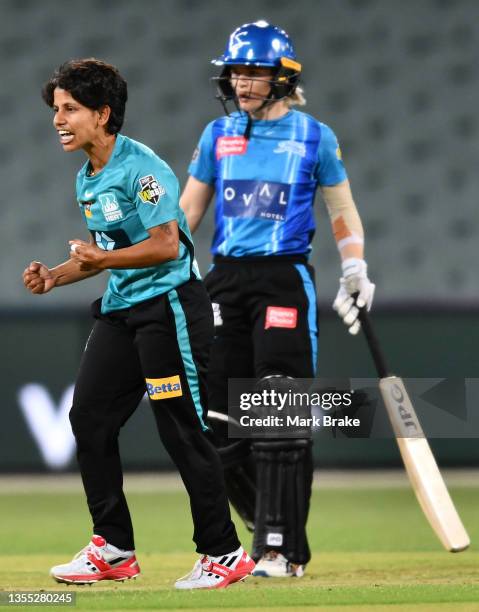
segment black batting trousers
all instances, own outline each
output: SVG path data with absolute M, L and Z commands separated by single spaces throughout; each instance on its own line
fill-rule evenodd
M 95 322 L 82 359 L 76 383 L 70 418 L 77 445 L 77 455 L 95 533 L 121 549 L 134 550 L 133 526 L 122 486 L 123 480 L 118 440 L 119 434 L 147 390 L 161 440 L 178 469 L 189 495 L 194 529 L 193 537 L 197 552 L 216 556 L 235 550 L 239 545 L 235 527 L 231 520 L 220 459 L 212 443 L 206 426 L 207 402 L 206 376 L 213 331 L 211 305 L 202 282 L 193 280 L 167 293 L 123 310 L 101 315 L 99 300 L 92 305 Z M 161 507 L 152 511 L 161 521 Z
M 208 376 L 209 402 L 211 410 L 226 413 L 228 405 L 228 378 L 249 378 L 260 379 L 274 374 L 298 378 L 312 378 L 315 374 L 317 357 L 318 315 L 314 271 L 302 255 L 263 257 L 215 257 L 215 265 L 205 278 L 205 284 L 213 304 L 215 319 L 215 333 Z M 307 446 L 297 472 L 298 478 L 295 485 L 285 481 L 283 491 L 284 508 L 278 503 L 273 513 L 282 511 L 288 526 L 294 524 L 296 533 L 287 535 L 291 542 L 298 542 L 293 546 L 274 547 L 294 563 L 305 564 L 309 562 L 311 555 L 306 532 L 312 485 L 313 461 L 311 446 Z M 270 476 L 261 479 L 256 472 L 256 499 L 251 497 L 251 487 L 241 489 L 249 506 L 267 508 L 269 499 L 278 500 L 278 486 Z M 269 452 L 279 464 L 281 451 Z M 247 458 L 241 466 L 242 470 L 250 470 L 250 462 Z M 263 555 L 253 544 L 253 559 Z M 266 512 L 263 517 L 263 525 L 271 520 Z M 237 479 L 237 488 L 242 487 L 241 480 Z M 230 472 L 227 480 L 235 478 Z M 269 464 L 268 470 L 273 470 L 273 464 Z M 258 499 L 263 500 L 258 506 Z

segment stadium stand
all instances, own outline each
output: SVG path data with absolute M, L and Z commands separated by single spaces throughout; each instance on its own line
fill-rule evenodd
M 67 239 L 86 236 L 74 199 L 74 176 L 83 159 L 80 154 L 63 155 L 50 124 L 50 111 L 41 101 L 39 90 L 57 64 L 72 57 L 96 56 L 116 64 L 126 76 L 131 91 L 124 132 L 150 145 L 167 160 L 183 182 L 190 154 L 205 123 L 221 113 L 208 80 L 215 71 L 208 61 L 222 50 L 226 36 L 236 25 L 261 18 L 283 25 L 293 37 L 303 66 L 308 111 L 333 127 L 340 138 L 343 154 L 366 230 L 368 260 L 372 277 L 379 283 L 378 301 L 441 299 L 473 300 L 477 295 L 475 257 L 479 224 L 475 209 L 477 196 L 478 122 L 475 101 L 479 92 L 479 67 L 477 62 L 479 7 L 477 0 L 334 0 L 297 0 L 293 3 L 283 0 L 202 1 L 196 0 L 69 0 L 2 0 L 0 24 L 1 112 L 0 172 L 5 198 L 0 210 L 3 250 L 0 262 L 1 306 L 86 303 L 100 293 L 105 280 L 98 278 L 40 301 L 28 295 L 20 283 L 20 272 L 33 257 L 54 265 L 67 255 Z M 324 208 L 318 199 L 319 228 L 313 258 L 320 272 L 319 287 L 322 301 L 330 299 L 336 293 L 339 265 Z M 198 234 L 197 249 L 203 271 L 209 262 L 208 249 L 212 216 Z

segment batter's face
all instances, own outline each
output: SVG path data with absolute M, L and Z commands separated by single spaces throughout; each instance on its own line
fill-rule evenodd
M 269 96 L 271 90 L 271 86 L 270 82 L 273 77 L 273 71 L 268 68 L 253 66 L 233 66 L 231 69 L 231 84 L 236 94 L 239 106 L 244 111 L 250 113 L 255 113 Z
M 93 110 L 83 105 L 72 97 L 69 92 L 57 87 L 54 91 L 54 98 L 53 105 L 54 115 L 53 124 L 59 135 L 60 143 L 65 151 L 73 151 L 81 149 L 89 149 L 101 135 L 105 133 L 104 127 L 104 121 L 102 117 L 104 110 Z

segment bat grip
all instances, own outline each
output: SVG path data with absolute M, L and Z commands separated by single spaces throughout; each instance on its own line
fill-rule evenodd
M 367 341 L 368 346 L 376 368 L 379 378 L 384 378 L 390 375 L 386 362 L 374 330 L 372 326 L 370 318 L 365 307 L 360 309 L 358 317 L 365 336 Z

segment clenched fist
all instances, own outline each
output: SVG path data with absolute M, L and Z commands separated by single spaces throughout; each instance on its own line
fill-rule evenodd
M 32 261 L 23 273 L 23 281 L 26 288 L 33 294 L 44 294 L 50 291 L 55 285 L 55 279 L 49 268 L 40 262 L 36 261 Z

